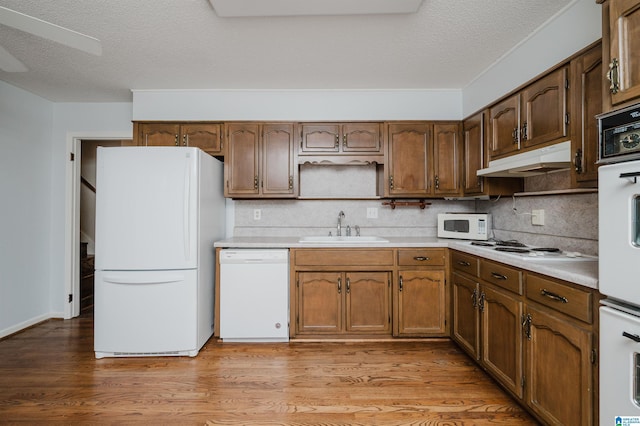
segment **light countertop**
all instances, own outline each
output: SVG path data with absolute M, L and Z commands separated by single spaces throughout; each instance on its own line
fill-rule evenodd
M 551 261 L 527 260 L 518 259 L 503 253 L 471 245 L 466 241 L 446 239 L 439 239 L 435 237 L 384 237 L 389 242 L 374 242 L 365 244 L 359 243 L 300 243 L 298 237 L 236 237 L 215 242 L 213 247 L 228 248 L 342 248 L 412 248 L 435 247 L 446 247 L 500 262 L 526 270 L 539 273 L 594 289 L 598 289 L 598 261 L 573 260 Z

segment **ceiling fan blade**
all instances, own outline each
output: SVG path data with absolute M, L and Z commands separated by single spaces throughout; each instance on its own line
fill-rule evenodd
M 0 47 L 0 69 L 6 72 L 24 72 L 29 71 L 24 64 L 12 55 L 1 46 Z
M 8 26 L 61 44 L 70 47 L 98 56 L 102 55 L 102 48 L 100 40 L 83 34 L 16 11 L 0 6 L 0 24 Z

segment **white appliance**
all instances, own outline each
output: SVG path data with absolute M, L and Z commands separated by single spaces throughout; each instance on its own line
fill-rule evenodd
M 473 240 L 487 240 L 489 236 L 489 232 L 491 227 L 491 215 L 484 213 L 441 213 L 437 215 L 437 236 L 440 238 L 449 238 Z
M 640 178 L 640 160 L 601 166 L 599 170 L 599 290 L 607 297 L 600 308 L 600 425 L 640 425 L 640 276 L 638 273 L 640 262 Z
M 225 342 L 287 342 L 289 338 L 289 251 L 285 249 L 225 249 L 220 251 L 220 338 Z
M 97 155 L 96 231 L 94 327 L 94 347 L 96 358 L 103 357 L 181 355 L 195 356 L 213 332 L 214 312 L 214 278 L 215 258 L 213 241 L 224 238 L 225 226 L 225 202 L 222 192 L 223 164 L 197 148 L 185 147 L 99 147 Z

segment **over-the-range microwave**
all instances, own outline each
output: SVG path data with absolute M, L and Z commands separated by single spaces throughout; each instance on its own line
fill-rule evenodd
M 450 238 L 470 240 L 488 240 L 491 224 L 491 215 L 486 213 L 442 213 L 437 215 L 437 236 L 440 238 Z

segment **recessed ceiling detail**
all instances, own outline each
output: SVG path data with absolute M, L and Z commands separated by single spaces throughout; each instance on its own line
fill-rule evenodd
M 254 17 L 277 16 L 299 16 L 344 15 L 389 14 L 407 14 L 417 12 L 424 0 L 209 0 L 219 17 Z

